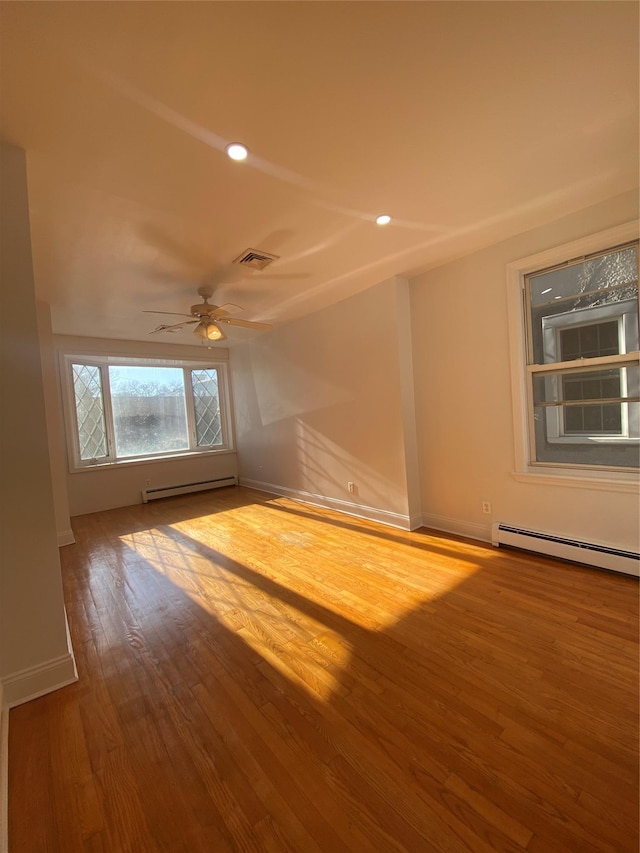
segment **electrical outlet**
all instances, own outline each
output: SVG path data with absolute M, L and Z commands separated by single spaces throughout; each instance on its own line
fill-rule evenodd
M 347 485 L 348 485 L 348 492 L 351 494 L 356 494 L 357 487 L 356 486 L 354 482 L 349 481 Z
M 145 487 L 150 487 L 151 485 L 151 481 L 150 479 L 146 479 L 145 482 Z
M 492 510 L 491 503 L 488 501 L 483 501 L 482 504 L 482 512 L 486 514 L 491 514 Z

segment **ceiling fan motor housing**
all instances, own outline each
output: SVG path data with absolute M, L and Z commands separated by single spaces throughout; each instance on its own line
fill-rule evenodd
M 206 303 L 201 303 L 191 306 L 190 311 L 192 315 L 198 317 L 205 316 L 209 316 L 212 312 L 216 310 L 217 306 L 211 305 L 205 302 Z

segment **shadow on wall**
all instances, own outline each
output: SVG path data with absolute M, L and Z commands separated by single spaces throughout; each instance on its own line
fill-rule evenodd
M 360 406 L 351 391 L 327 383 L 288 361 L 284 370 L 273 367 L 274 354 L 257 343 L 234 351 L 234 395 L 237 438 L 241 476 L 278 486 L 349 501 L 401 514 L 407 514 L 406 480 L 401 425 L 392 408 L 386 407 L 381 395 L 367 395 Z M 347 492 L 347 481 L 355 482 L 357 490 L 352 496 Z M 277 377 L 288 375 L 287 387 L 280 387 Z
M 237 378 L 234 383 L 239 436 L 254 429 L 262 428 L 353 399 L 350 391 L 333 382 L 329 382 L 310 365 L 300 365 L 299 341 L 296 335 L 290 343 L 286 340 L 287 327 L 278 331 L 281 341 L 279 350 L 259 341 L 245 344 L 234 352 L 234 372 Z

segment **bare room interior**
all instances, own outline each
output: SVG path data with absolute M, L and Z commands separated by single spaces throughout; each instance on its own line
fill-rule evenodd
M 2 350 L 0 636 L 0 812 L 2 853 L 208 853 L 212 851 L 635 853 L 638 848 L 638 645 L 640 370 L 638 307 L 639 125 L 639 7 L 635 2 L 20 2 L 0 2 L 0 343 Z

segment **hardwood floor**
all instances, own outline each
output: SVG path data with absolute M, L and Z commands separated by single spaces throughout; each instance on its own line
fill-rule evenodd
M 78 683 L 10 711 L 10 853 L 293 851 L 412 851 L 636 852 L 638 848 L 638 585 L 633 579 L 473 543 L 424 530 L 411 534 L 238 487 L 75 518 L 76 544 L 61 549 L 68 615 L 80 678 Z

